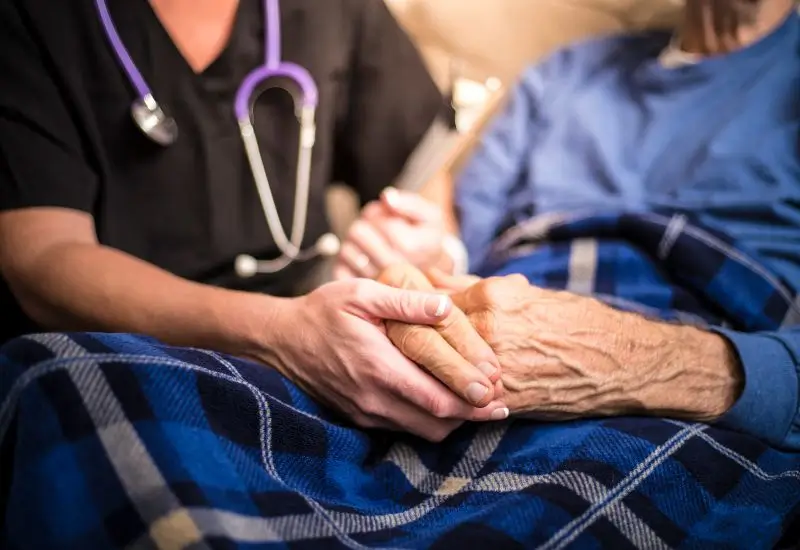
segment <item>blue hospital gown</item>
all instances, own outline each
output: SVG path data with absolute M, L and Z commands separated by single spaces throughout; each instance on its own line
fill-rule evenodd
M 581 210 L 686 213 L 707 228 L 730 235 L 756 254 L 774 274 L 800 288 L 800 163 L 797 144 L 800 133 L 800 15 L 793 13 L 778 29 L 760 41 L 740 51 L 677 67 L 664 64 L 660 56 L 670 42 L 669 34 L 658 32 L 594 39 L 560 50 L 524 73 L 507 106 L 488 131 L 457 182 L 456 201 L 472 270 L 480 271 L 492 242 L 503 230 L 537 215 Z M 773 333 L 749 334 L 726 332 L 742 359 L 747 380 L 744 394 L 729 415 L 729 424 L 779 444 L 800 449 L 798 369 L 800 362 L 800 330 L 786 330 Z

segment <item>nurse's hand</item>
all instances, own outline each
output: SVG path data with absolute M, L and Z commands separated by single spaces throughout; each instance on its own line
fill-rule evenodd
M 334 279 L 341 280 L 356 277 L 376 278 L 385 268 L 400 263 L 406 263 L 422 269 L 438 266 L 447 261 L 444 257 L 443 242 L 445 234 L 444 220 L 440 207 L 415 193 L 389 188 L 382 193 L 380 200 L 368 204 L 362 211 L 359 219 L 354 222 L 342 247 L 337 263 L 334 268 Z
M 495 400 L 494 386 L 500 375 L 494 353 L 473 330 L 468 345 L 456 347 L 445 362 L 432 363 L 424 356 L 416 356 L 422 368 L 409 359 L 391 343 L 386 334 L 386 320 L 392 320 L 415 325 L 445 327 L 452 322 L 454 310 L 450 299 L 443 294 L 399 289 L 362 278 L 326 284 L 306 296 L 284 302 L 264 331 L 269 342 L 259 359 L 272 365 L 317 399 L 345 414 L 361 427 L 407 431 L 432 441 L 440 441 L 465 420 L 489 421 L 496 410 L 507 411 L 503 403 Z M 484 363 L 494 363 L 490 371 Z M 492 373 L 489 377 L 481 369 Z

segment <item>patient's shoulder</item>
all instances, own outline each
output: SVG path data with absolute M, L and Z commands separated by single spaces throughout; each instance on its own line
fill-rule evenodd
M 562 85 L 570 83 L 581 84 L 601 72 L 615 72 L 627 69 L 658 57 L 670 41 L 671 33 L 664 31 L 649 31 L 635 33 L 600 36 L 581 40 L 555 50 L 541 60 L 528 67 L 522 76 L 522 80 L 531 83 L 535 81 L 544 84 L 556 82 Z

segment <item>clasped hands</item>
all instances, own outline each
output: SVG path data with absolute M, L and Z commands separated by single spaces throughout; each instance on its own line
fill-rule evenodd
M 727 341 L 715 334 L 691 327 L 665 324 L 611 308 L 591 298 L 533 287 L 521 275 L 484 279 L 447 276 L 433 267 L 441 264 L 442 221 L 434 206 L 420 197 L 394 191 L 367 206 L 345 242 L 334 281 L 276 311 L 265 331 L 271 335 L 271 345 L 255 353 L 258 359 L 279 369 L 307 392 L 362 427 L 406 431 L 435 442 L 444 438 L 464 421 L 492 421 L 512 415 L 541 419 L 552 419 L 629 414 L 648 414 L 709 421 L 722 415 L 736 401 L 742 385 L 741 368 Z M 425 274 L 412 265 L 426 268 Z
M 742 381 L 741 371 L 728 343 L 718 335 L 691 327 L 651 321 L 635 314 L 618 311 L 594 299 L 565 292 L 536 288 L 520 275 L 482 279 L 475 277 L 451 277 L 432 269 L 427 276 L 407 263 L 386 268 L 378 280 L 390 286 L 417 290 L 443 290 L 449 292 L 455 307 L 447 319 L 433 327 L 387 321 L 387 337 L 409 358 L 432 371 L 438 379 L 460 396 L 465 393 L 454 349 L 478 349 L 483 341 L 491 347 L 501 371 L 493 396 L 503 402 L 513 415 L 542 420 L 564 420 L 586 416 L 653 415 L 708 421 L 723 415 L 737 399 Z
M 428 276 L 406 263 L 386 268 L 378 281 L 355 279 L 331 283 L 287 305 L 287 310 L 275 312 L 278 318 L 291 321 L 268 326 L 274 339 L 271 353 L 259 357 L 282 372 L 315 398 L 340 412 L 361 427 L 410 432 L 433 442 L 442 440 L 465 421 L 501 420 L 510 414 L 542 420 L 563 420 L 577 417 L 646 414 L 707 421 L 721 416 L 736 401 L 742 382 L 740 367 L 724 338 L 692 327 L 666 324 L 616 310 L 591 298 L 533 287 L 520 275 L 485 279 L 449 277 L 433 271 Z

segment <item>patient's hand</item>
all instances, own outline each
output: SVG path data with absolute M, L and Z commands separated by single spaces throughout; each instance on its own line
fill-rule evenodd
M 638 315 L 617 311 L 593 299 L 534 287 L 519 275 L 481 280 L 474 277 L 451 277 L 432 271 L 427 276 L 437 289 L 450 292 L 456 306 L 467 315 L 471 324 L 496 353 L 502 370 L 503 400 L 514 414 L 543 419 L 564 419 L 576 417 L 633 414 L 650 414 L 704 420 L 717 418 L 729 409 L 737 398 L 741 384 L 740 368 L 726 341 L 720 336 L 694 328 L 650 321 Z M 394 325 L 388 336 L 396 345 L 408 347 L 407 334 L 418 329 L 407 325 Z M 442 342 L 430 336 L 427 357 L 441 353 Z M 415 273 L 406 271 L 406 276 L 418 277 Z
M 463 399 L 473 405 L 484 406 L 492 400 L 502 399 L 502 389 L 498 359 L 490 347 L 477 332 L 463 312 L 454 307 L 450 314 L 435 326 L 410 325 L 393 321 L 386 321 L 387 334 L 396 347 L 410 359 L 429 372 Z M 398 264 L 383 271 L 378 281 L 394 287 L 418 290 L 433 290 L 433 286 L 419 270 L 407 264 Z M 493 418 L 500 419 L 508 417 L 508 409 L 499 406 Z M 487 376 L 490 384 L 486 384 Z
M 741 382 L 739 367 L 726 341 L 720 336 L 693 328 L 650 321 L 638 315 L 617 311 L 593 299 L 531 286 L 523 276 L 514 276 L 486 279 L 453 294 L 454 303 L 467 314 L 472 324 L 494 350 L 500 362 L 505 393 L 503 398 L 513 413 L 546 419 L 645 413 L 710 421 L 723 414 L 736 400 Z M 438 287 L 456 289 L 472 282 L 468 279 L 451 280 L 439 275 L 433 278 Z

